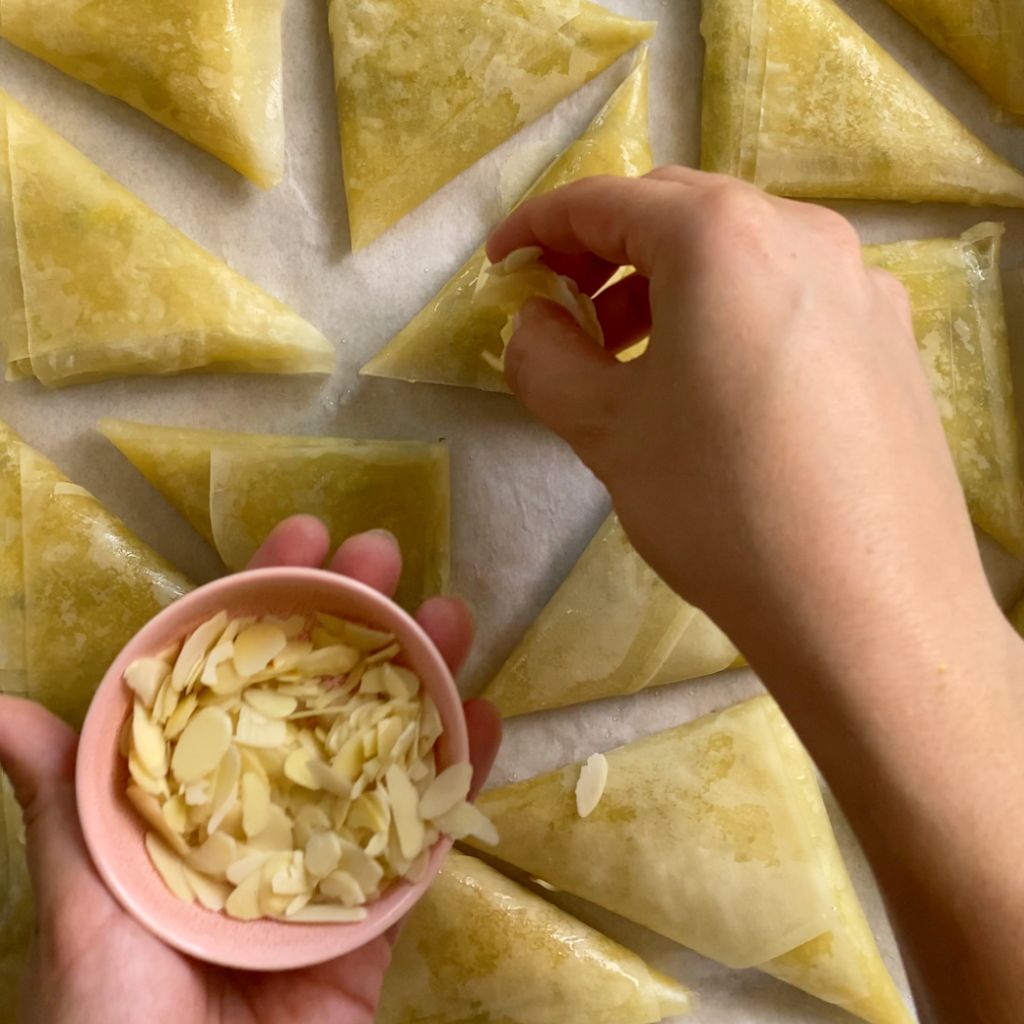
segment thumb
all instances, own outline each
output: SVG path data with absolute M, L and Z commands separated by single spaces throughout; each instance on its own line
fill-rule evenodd
M 67 886 L 78 884 L 77 869 L 90 864 L 78 823 L 74 783 L 75 759 L 78 741 L 77 733 L 61 720 L 33 701 L 0 696 L 0 765 L 9 777 L 25 818 L 29 869 L 38 905 L 45 916 L 48 901 L 57 899 Z
M 504 360 L 509 387 L 533 416 L 568 442 L 591 468 L 601 460 L 602 450 L 614 436 L 617 405 L 623 382 L 620 374 L 627 369 L 583 330 L 567 310 L 545 299 L 532 299 L 524 305 L 519 315 L 516 331 L 510 341 Z

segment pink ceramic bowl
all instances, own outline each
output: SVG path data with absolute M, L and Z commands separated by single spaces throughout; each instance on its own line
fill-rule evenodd
M 294 924 L 264 919 L 245 923 L 182 902 L 169 892 L 151 864 L 143 843 L 147 828 L 124 796 L 128 780 L 127 766 L 118 751 L 119 732 L 132 706 L 131 695 L 122 678 L 126 669 L 136 659 L 153 654 L 182 639 L 191 629 L 222 609 L 232 615 L 332 613 L 396 634 L 406 660 L 438 707 L 445 731 L 437 746 L 438 768 L 469 760 L 467 728 L 459 694 L 449 670 L 421 627 L 395 604 L 367 586 L 337 574 L 311 569 L 278 568 L 252 571 L 226 577 L 189 594 L 153 618 L 122 651 L 99 686 L 84 725 L 76 764 L 76 789 L 82 830 L 98 872 L 123 907 L 166 944 L 203 961 L 234 968 L 254 970 L 294 969 L 328 961 L 358 949 L 386 931 L 408 913 L 426 891 L 453 844 L 443 836 L 432 850 L 429 868 L 423 881 L 396 885 L 368 907 L 368 919 L 354 924 Z

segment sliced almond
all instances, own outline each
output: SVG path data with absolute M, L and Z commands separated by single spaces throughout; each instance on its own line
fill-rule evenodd
M 361 774 L 364 760 L 362 739 L 360 735 L 354 734 L 345 742 L 332 762 L 332 768 L 351 783 L 355 782 Z
M 188 865 L 195 870 L 212 878 L 225 878 L 228 868 L 240 858 L 239 847 L 236 841 L 223 833 L 215 833 L 209 837 L 204 844 L 188 854 Z
M 226 869 L 226 879 L 232 884 L 238 886 L 255 874 L 259 874 L 263 866 L 273 854 L 267 851 L 246 851 Z
M 316 779 L 309 770 L 309 766 L 311 759 L 309 752 L 302 747 L 293 751 L 285 760 L 284 769 L 285 776 L 293 782 L 307 789 L 319 791 L 320 787 Z
M 180 834 L 171 829 L 164 817 L 160 803 L 156 798 L 133 785 L 129 785 L 126 791 L 126 795 L 145 822 L 152 827 L 178 855 L 184 857 L 189 854 L 189 848 Z
M 577 811 L 580 818 L 586 818 L 595 810 L 603 796 L 607 783 L 609 766 L 607 760 L 603 754 L 597 753 L 590 756 L 587 761 L 581 768 L 575 792 Z
M 500 837 L 493 823 L 471 803 L 461 803 L 446 814 L 434 819 L 434 823 L 441 832 L 456 840 L 462 840 L 469 837 L 473 837 L 488 845 L 497 845 Z
M 167 663 L 157 658 L 142 658 L 131 664 L 125 673 L 125 682 L 149 711 L 153 709 L 160 686 L 171 676 L 171 670 Z
M 193 895 L 184 875 L 184 862 L 157 833 L 151 832 L 146 835 L 145 844 L 152 863 L 167 887 L 177 898 L 187 903 L 193 903 Z
M 198 711 L 189 721 L 175 748 L 171 763 L 172 772 L 179 781 L 187 783 L 197 780 L 215 769 L 231 745 L 232 733 L 232 722 L 222 709 L 210 707 Z
M 261 832 L 249 839 L 249 846 L 255 850 L 264 850 L 274 852 L 289 852 L 293 850 L 295 841 L 292 820 L 285 810 L 275 803 L 271 803 L 268 812 L 268 822 L 266 828 Z
M 172 831 L 181 835 L 186 832 L 188 820 L 187 808 L 184 797 L 180 794 L 164 802 L 161 811 L 162 815 L 167 825 Z
M 207 828 L 211 834 L 218 829 L 226 816 L 238 801 L 238 791 L 241 774 L 241 758 L 237 748 L 232 746 L 228 748 L 217 768 L 210 805 L 211 813 Z
M 306 770 L 311 778 L 316 784 L 317 788 L 337 796 L 348 797 L 352 789 L 352 784 L 334 769 L 318 759 L 310 758 L 306 763 Z
M 198 703 L 199 697 L 194 693 L 190 693 L 179 702 L 169 717 L 164 728 L 163 733 L 166 740 L 172 741 L 178 738 L 184 730 Z
M 312 877 L 320 879 L 334 871 L 337 867 L 342 855 L 342 842 L 333 832 L 321 832 L 313 835 L 309 840 L 305 848 L 305 869 Z
M 172 686 L 175 691 L 180 693 L 198 679 L 206 656 L 213 645 L 222 633 L 228 621 L 227 613 L 222 611 L 196 628 L 186 639 L 176 660 L 172 672 Z
M 266 622 L 259 622 L 238 634 L 234 641 L 233 663 L 237 672 L 242 678 L 250 677 L 265 670 L 272 660 L 283 651 L 288 642 L 288 638 L 280 627 Z
M 128 757 L 129 772 L 136 785 L 144 792 L 159 798 L 169 796 L 169 789 L 165 778 L 158 779 L 151 775 L 139 762 L 136 754 L 133 750 Z
M 248 875 L 230 894 L 225 903 L 225 911 L 231 917 L 240 920 L 254 920 L 261 917 L 260 898 L 261 873 L 257 870 Z
M 218 669 L 224 664 L 232 661 L 234 654 L 234 644 L 230 641 L 226 642 L 222 639 L 209 653 L 200 676 L 200 682 L 207 687 L 213 688 L 217 686 L 218 680 Z
M 348 908 L 333 904 L 311 904 L 289 915 L 289 920 L 305 923 L 358 923 L 367 919 L 368 913 L 365 908 Z
M 445 814 L 467 798 L 473 778 L 473 769 L 471 764 L 466 763 L 453 765 L 442 771 L 425 791 L 419 802 L 419 815 L 425 820 L 432 820 Z
M 265 830 L 269 822 L 269 815 L 271 796 L 270 788 L 264 777 L 247 771 L 241 777 L 242 826 L 246 836 L 251 837 L 257 835 Z
M 281 748 L 287 740 L 287 726 L 284 720 L 267 718 L 244 704 L 238 711 L 238 719 L 235 731 L 236 742 L 245 746 L 260 748 Z
M 346 621 L 341 621 L 341 634 L 347 644 L 362 652 L 373 652 L 387 647 L 394 642 L 394 635 L 388 632 L 373 629 L 363 625 Z
M 291 918 L 305 908 L 312 898 L 312 892 L 307 892 L 294 897 L 288 905 L 285 912 L 286 918 Z
M 416 857 L 422 849 L 424 834 L 424 824 L 419 814 L 419 794 L 403 769 L 396 765 L 389 768 L 385 778 L 394 822 L 403 856 L 410 860 Z
M 351 670 L 360 661 L 360 653 L 353 648 L 343 645 L 336 645 L 315 650 L 300 660 L 295 669 L 304 673 L 313 676 L 333 677 L 343 675 Z
M 167 745 L 163 731 L 150 717 L 141 701 L 135 700 L 132 721 L 132 737 L 133 749 L 140 764 L 147 773 L 158 780 L 167 774 Z
M 319 882 L 319 891 L 322 895 L 334 898 L 340 901 L 343 906 L 352 907 L 363 905 L 366 901 L 366 895 L 354 877 L 349 873 L 343 870 L 335 870 Z
M 184 876 L 188 885 L 198 902 L 206 909 L 214 912 L 218 912 L 224 909 L 226 902 L 232 891 L 231 886 L 224 882 L 209 877 L 184 864 L 183 869 Z

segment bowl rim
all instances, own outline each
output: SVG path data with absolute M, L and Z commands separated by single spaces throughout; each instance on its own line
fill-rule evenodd
M 315 924 L 282 922 L 263 917 L 251 923 L 296 934 L 310 928 L 325 939 L 332 933 L 338 941 L 324 942 L 322 952 L 302 954 L 303 942 L 293 943 L 293 954 L 261 956 L 259 943 L 239 950 L 237 955 L 213 951 L 202 943 L 199 930 L 183 931 L 133 895 L 108 856 L 110 844 L 103 839 L 103 811 L 89 786 L 96 773 L 94 752 L 117 742 L 118 729 L 108 736 L 108 718 L 102 706 L 114 699 L 111 691 L 124 687 L 123 676 L 129 664 L 149 651 L 159 651 L 200 623 L 205 616 L 197 613 L 195 624 L 187 625 L 187 609 L 223 594 L 223 607 L 230 609 L 234 590 L 252 587 L 312 583 L 345 592 L 367 607 L 366 624 L 391 631 L 396 624 L 416 638 L 420 651 L 407 652 L 412 665 L 439 704 L 452 763 L 470 761 L 470 748 L 463 702 L 450 669 L 422 626 L 406 611 L 389 598 L 363 582 L 328 570 L 286 566 L 247 570 L 225 576 L 197 588 L 163 608 L 129 639 L 111 664 L 97 688 L 84 721 L 75 762 L 75 788 L 79 822 L 94 867 L 119 905 L 154 936 L 178 951 L 210 964 L 242 970 L 290 970 L 327 962 L 362 948 L 400 922 L 429 889 L 454 841 L 443 834 L 432 847 L 427 871 L 419 881 L 401 883 L 401 890 L 384 911 L 373 914 L 373 903 L 369 904 L 370 916 L 363 922 Z M 443 708 L 438 689 L 445 691 Z M 125 687 L 126 709 L 131 707 Z M 141 857 L 147 856 L 140 842 Z

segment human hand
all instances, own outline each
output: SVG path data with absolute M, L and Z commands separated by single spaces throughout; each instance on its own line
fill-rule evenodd
M 133 1024 L 142 1018 L 151 1024 L 286 1024 L 297 1019 L 309 1024 L 371 1024 L 397 930 L 340 960 L 302 970 L 263 974 L 224 970 L 197 962 L 164 945 L 122 909 L 96 873 L 79 828 L 73 779 L 78 734 L 36 703 L 0 697 L 0 761 L 11 778 L 25 814 L 28 860 L 35 896 L 37 928 L 22 986 L 20 1022 L 27 1024 Z M 392 596 L 401 574 L 401 554 L 389 534 L 369 533 L 349 538 L 333 557 L 329 567 Z M 295 517 L 279 525 L 253 559 L 251 567 L 324 565 L 330 543 L 325 526 L 311 517 Z M 472 617 L 464 604 L 450 597 L 428 600 L 415 615 L 454 673 L 468 656 L 473 637 Z M 484 701 L 466 703 L 476 795 L 489 773 L 500 743 L 501 725 L 496 710 Z
M 870 653 L 892 657 L 884 638 L 916 636 L 938 663 L 951 660 L 948 641 L 987 624 L 986 639 L 1005 633 L 981 567 L 966 508 L 914 341 L 906 295 L 896 280 L 863 264 L 859 240 L 847 221 L 825 208 L 771 197 L 739 181 L 682 168 L 665 168 L 641 180 L 602 178 L 583 181 L 525 203 L 492 235 L 487 254 L 496 261 L 522 246 L 540 245 L 549 264 L 592 294 L 623 264 L 640 270 L 596 298 L 610 352 L 596 348 L 566 312 L 540 300 L 526 306 L 505 358 L 510 385 L 531 412 L 566 439 L 607 486 L 627 532 L 641 554 L 678 592 L 713 616 L 754 663 L 785 660 L 793 672 L 826 662 L 871 672 Z M 622 365 L 610 354 L 650 334 L 652 343 L 643 358 Z M 943 608 L 935 609 L 934 594 L 944 593 Z

